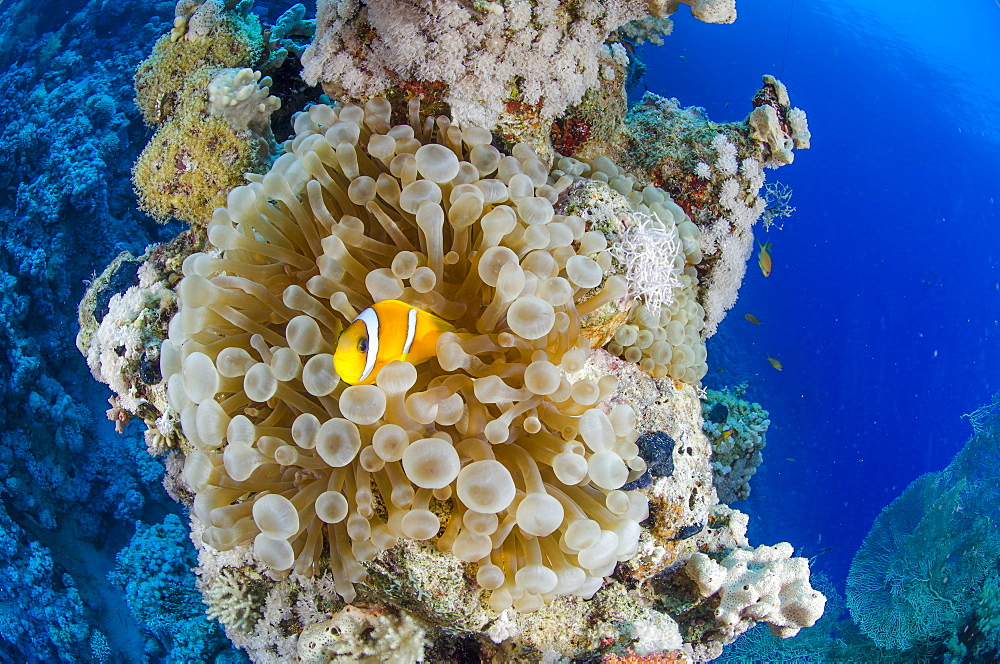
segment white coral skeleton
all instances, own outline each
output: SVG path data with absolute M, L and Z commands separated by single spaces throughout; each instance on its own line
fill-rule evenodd
M 664 226 L 655 216 L 636 212 L 633 216 L 634 221 L 615 249 L 618 258 L 627 268 L 627 276 L 630 292 L 633 296 L 642 299 L 650 311 L 657 311 L 673 303 L 675 290 L 680 287 L 680 269 L 676 263 L 676 258 L 683 250 L 675 225 Z

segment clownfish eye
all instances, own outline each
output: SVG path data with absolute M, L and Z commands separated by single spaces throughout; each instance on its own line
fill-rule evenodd
M 358 348 L 359 352 L 363 353 L 367 353 L 368 349 L 368 340 L 365 336 L 358 341 Z

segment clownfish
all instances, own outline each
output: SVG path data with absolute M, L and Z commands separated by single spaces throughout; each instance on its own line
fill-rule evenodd
M 394 360 L 404 360 L 416 365 L 435 357 L 437 342 L 442 333 L 457 331 L 450 323 L 432 314 L 397 300 L 384 300 L 361 312 L 341 335 L 333 359 L 334 367 L 341 380 L 350 385 L 374 384 L 380 369 Z

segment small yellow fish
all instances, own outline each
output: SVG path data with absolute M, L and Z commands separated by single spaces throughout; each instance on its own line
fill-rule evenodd
M 723 432 L 719 438 L 719 440 L 723 440 L 729 437 L 734 433 L 734 429 L 730 428 Z
M 783 371 L 782 365 L 777 359 L 770 357 L 766 358 L 775 369 L 779 371 Z
M 772 269 L 772 260 L 769 251 L 772 246 L 772 242 L 765 245 L 758 243 L 760 250 L 758 254 L 758 264 L 765 278 L 766 277 L 770 276 Z
M 761 322 L 752 314 L 745 314 L 744 318 L 751 323 L 755 325 L 761 325 Z
M 416 365 L 435 357 L 437 341 L 443 332 L 455 332 L 455 328 L 446 321 L 432 314 L 397 300 L 386 300 L 377 303 L 360 313 L 340 337 L 333 361 L 335 370 L 342 380 L 350 385 L 360 385 L 373 384 L 381 368 L 394 360 L 404 360 Z

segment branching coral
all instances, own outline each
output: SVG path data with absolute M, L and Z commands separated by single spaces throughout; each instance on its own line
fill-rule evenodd
M 647 502 L 641 494 L 617 489 L 646 468 L 635 445 L 634 412 L 624 404 L 607 414 L 594 407 L 615 390 L 615 380 L 565 380 L 585 360 L 589 344 L 579 334 L 579 317 L 624 293 L 625 281 L 614 275 L 594 294 L 603 277 L 602 263 L 588 256 L 606 251 L 605 236 L 585 229 L 583 219 L 553 214 L 558 189 L 548 183 L 548 171 L 526 145 L 506 157 L 490 145 L 489 131 L 454 126 L 446 116 L 422 122 L 411 104 L 412 124 L 389 127 L 389 104 L 376 98 L 364 108 L 315 106 L 296 117 L 296 137 L 266 177 L 233 191 L 208 228 L 210 242 L 222 251 L 188 256 L 178 291 L 181 304 L 160 357 L 170 399 L 193 446 L 184 471 L 208 545 L 225 550 L 252 542 L 255 555 L 278 574 L 288 569 L 307 576 L 329 568 L 344 599 L 354 599 L 353 585 L 364 577 L 363 563 L 402 538 L 428 541 L 479 567 L 477 577 L 495 609 L 533 610 L 560 594 L 592 595 L 617 563 L 633 555 Z M 435 362 L 415 367 L 399 360 L 382 369 L 373 385 L 344 386 L 334 373 L 330 351 L 338 332 L 374 301 L 401 298 L 452 322 L 460 333 L 442 335 Z
M 779 219 L 789 218 L 797 209 L 790 204 L 793 192 L 790 186 L 777 182 L 765 185 L 763 197 L 766 204 L 763 214 L 762 222 L 765 230 L 769 230 L 776 226 L 779 230 L 783 228 L 783 223 L 778 223 Z
M 259 618 L 256 607 L 260 600 L 255 598 L 251 589 L 258 584 L 228 567 L 213 577 L 203 592 L 208 609 L 206 614 L 229 629 L 251 633 L 254 624 Z

